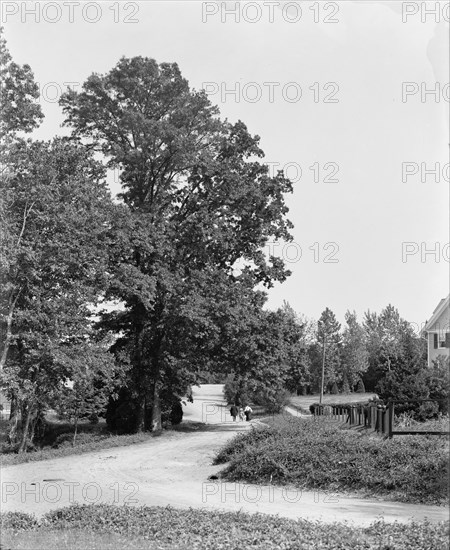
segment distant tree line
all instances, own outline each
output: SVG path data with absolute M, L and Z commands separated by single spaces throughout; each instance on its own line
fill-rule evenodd
M 397 309 L 390 304 L 378 314 L 370 311 L 366 312 L 361 324 L 354 312 L 347 311 L 343 329 L 330 308 L 325 309 L 317 322 L 297 315 L 286 302 L 277 312 L 263 312 L 266 324 L 260 323 L 259 327 L 264 327 L 258 339 L 254 338 L 258 331 L 251 331 L 252 336 L 242 341 L 245 350 L 250 349 L 255 353 L 254 371 L 248 368 L 245 351 L 237 354 L 234 372 L 226 380 L 225 395 L 229 402 L 236 401 L 241 402 L 250 401 L 266 406 L 275 411 L 281 409 L 290 394 L 316 394 L 320 392 L 323 365 L 324 369 L 324 392 L 331 394 L 357 392 L 376 392 L 382 400 L 439 399 L 440 403 L 424 404 L 430 415 L 448 411 L 449 385 L 449 358 L 441 355 L 431 367 L 427 367 L 427 347 L 425 339 L 415 334 L 411 324 L 402 319 Z M 264 371 L 260 365 L 272 365 Z

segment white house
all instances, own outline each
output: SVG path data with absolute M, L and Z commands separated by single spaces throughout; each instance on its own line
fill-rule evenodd
M 427 338 L 428 346 L 428 366 L 432 366 L 432 361 L 434 360 L 440 355 L 448 357 L 450 352 L 450 315 L 449 296 L 448 296 L 440 301 L 433 313 L 432 317 L 427 321 L 421 333 Z

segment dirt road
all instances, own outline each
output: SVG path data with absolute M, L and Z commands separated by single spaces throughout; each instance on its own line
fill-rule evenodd
M 121 504 L 203 508 L 278 514 L 285 517 L 328 521 L 348 521 L 358 525 L 367 525 L 381 516 L 386 520 L 404 522 L 411 518 L 421 520 L 426 517 L 433 521 L 448 519 L 448 508 L 361 499 L 308 491 L 301 492 L 273 486 L 261 486 L 239 483 L 223 483 L 207 479 L 224 467 L 211 465 L 215 452 L 236 433 L 247 430 L 258 421 L 233 423 L 222 397 L 222 385 L 205 385 L 194 391 L 194 403 L 186 405 L 183 424 L 192 429 L 182 432 L 168 432 L 145 443 L 45 461 L 5 467 L 2 472 L 2 511 L 17 510 L 41 515 L 49 510 L 68 505 L 72 502 L 84 503 L 99 502 Z M 194 422 L 204 422 L 206 426 L 196 429 Z

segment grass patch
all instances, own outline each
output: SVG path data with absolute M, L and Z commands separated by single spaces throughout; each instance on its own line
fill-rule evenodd
M 406 502 L 430 504 L 442 504 L 448 502 L 448 441 L 443 437 L 407 436 L 390 439 L 382 439 L 336 426 L 319 417 L 304 420 L 292 417 L 288 420 L 285 416 L 272 419 L 269 426 L 254 428 L 251 432 L 240 434 L 223 447 L 216 457 L 215 464 L 230 462 L 220 475 L 227 480 L 266 484 L 270 482 L 293 485 L 298 488 L 317 489 L 340 492 L 357 492 L 372 496 L 376 495 L 395 500 Z
M 79 443 L 74 446 L 70 444 L 63 444 L 57 448 L 45 448 L 25 453 L 19 454 L 11 453 L 2 455 L 1 462 L 2 466 L 14 465 L 29 462 L 39 461 L 86 453 L 111 448 L 122 446 L 126 446 L 147 441 L 154 436 L 150 432 L 126 435 L 101 435 L 90 437 L 80 437 Z
M 405 431 L 431 431 L 450 432 L 450 419 L 448 414 L 440 416 L 439 418 L 427 420 L 423 422 L 420 422 L 414 419 L 407 413 L 403 413 L 394 418 L 394 429 L 397 430 L 397 429 Z
M 448 550 L 449 522 L 432 523 L 426 522 L 402 524 L 391 524 L 378 521 L 365 528 L 352 527 L 344 523 L 329 524 L 302 520 L 292 520 L 269 515 L 199 510 L 184 510 L 156 507 L 120 507 L 108 505 L 76 505 L 48 513 L 39 523 L 30 515 L 27 523 L 23 513 L 17 519 L 15 513 L 2 514 L 2 542 L 7 548 L 63 550 L 71 548 L 102 549 L 124 547 L 129 548 L 164 549 L 237 550 L 243 548 L 258 550 L 280 549 L 312 550 L 319 548 L 325 550 L 429 550 Z

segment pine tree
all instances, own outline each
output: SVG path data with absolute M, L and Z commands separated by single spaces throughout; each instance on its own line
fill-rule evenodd
M 339 381 L 340 373 L 340 359 L 341 337 L 340 332 L 341 326 L 334 314 L 328 307 L 322 313 L 317 325 L 316 341 L 312 349 L 313 358 L 312 373 L 315 387 L 320 389 L 322 365 L 323 357 L 325 352 L 324 388 L 335 382 Z

